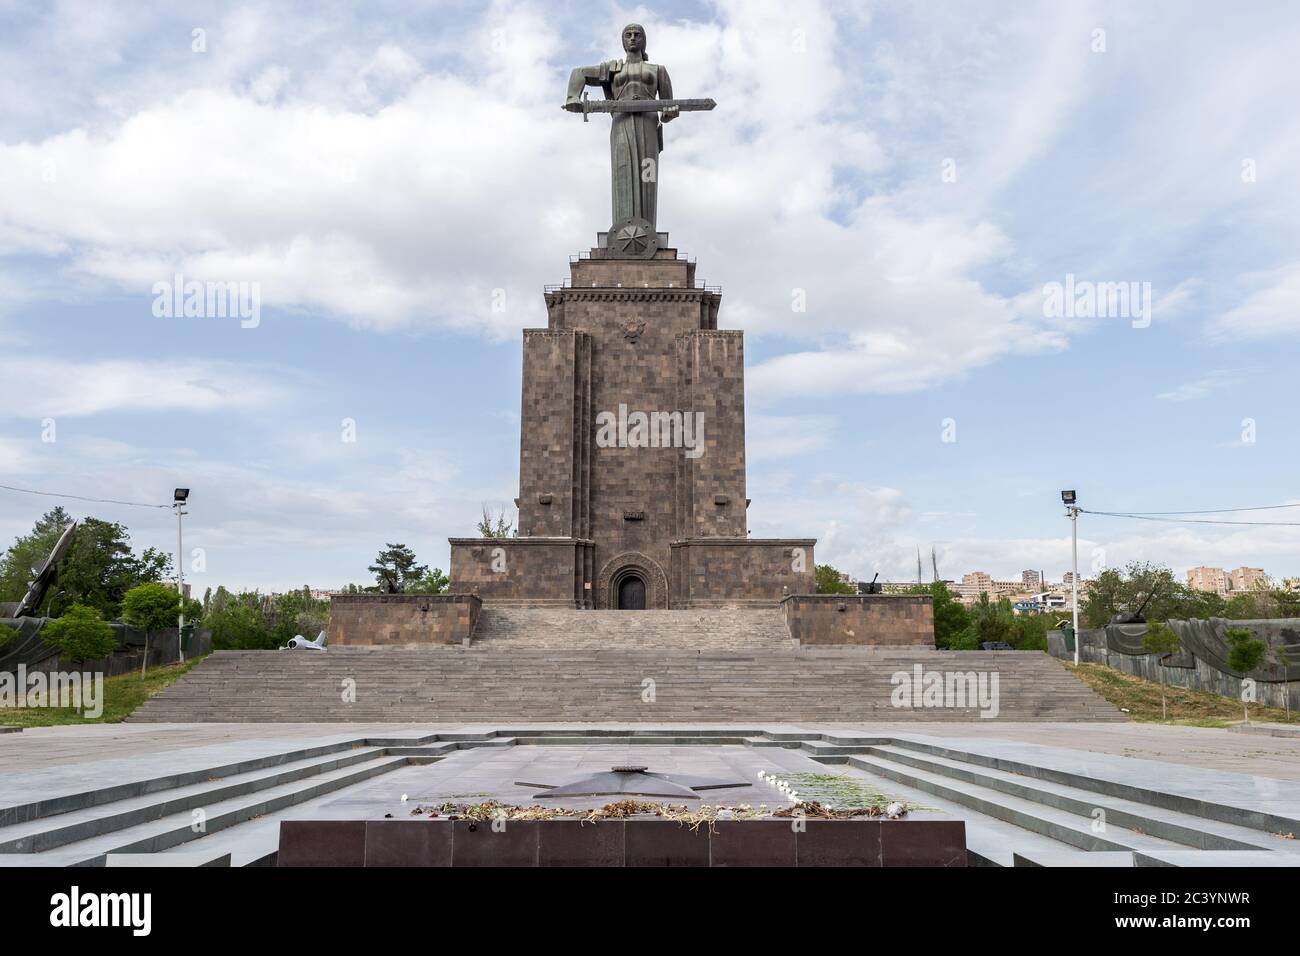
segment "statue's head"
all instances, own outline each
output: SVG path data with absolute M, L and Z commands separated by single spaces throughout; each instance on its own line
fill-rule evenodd
M 636 53 L 643 57 L 647 55 L 646 46 L 646 33 L 644 27 L 636 23 L 631 23 L 624 27 L 622 34 L 622 43 L 624 51 L 629 54 Z

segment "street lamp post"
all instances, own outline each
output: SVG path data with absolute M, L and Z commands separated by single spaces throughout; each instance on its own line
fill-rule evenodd
M 189 494 L 189 488 L 175 488 L 173 507 L 176 514 L 177 526 L 176 574 L 179 603 L 178 628 L 178 653 L 180 662 L 184 662 L 184 650 L 183 646 L 184 630 L 184 602 L 185 598 L 183 583 L 183 546 L 182 519 L 185 514 L 184 507 Z
M 1071 580 L 1074 642 L 1074 663 L 1077 667 L 1080 662 L 1080 642 L 1078 596 L 1078 559 L 1077 536 L 1077 516 L 1079 512 L 1077 505 L 1077 496 L 1075 490 L 1063 490 L 1061 499 L 1067 508 L 1067 514 L 1072 523 L 1072 576 Z

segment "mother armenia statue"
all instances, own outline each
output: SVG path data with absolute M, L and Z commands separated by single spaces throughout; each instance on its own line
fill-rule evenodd
M 622 44 L 626 57 L 572 70 L 563 109 L 585 115 L 591 112 L 613 113 L 610 140 L 613 225 L 610 240 L 625 229 L 649 230 L 649 242 L 653 246 L 656 223 L 659 155 L 663 148 L 663 125 L 677 118 L 681 111 L 710 110 L 716 105 L 712 99 L 674 100 L 667 68 L 647 61 L 645 29 L 635 22 L 622 29 Z M 599 86 L 607 99 L 589 102 L 583 88 L 587 86 Z

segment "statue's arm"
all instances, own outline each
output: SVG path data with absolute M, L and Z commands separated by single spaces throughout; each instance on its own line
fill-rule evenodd
M 672 83 L 667 70 L 662 65 L 658 67 L 658 99 L 673 99 Z M 661 122 L 665 123 L 677 118 L 680 112 L 678 108 L 674 106 L 660 112 Z
M 613 76 L 621 67 L 620 61 L 609 61 L 597 65 L 576 68 L 571 72 L 566 93 L 565 109 L 571 111 L 581 111 L 581 96 L 585 86 L 607 86 L 612 80 Z

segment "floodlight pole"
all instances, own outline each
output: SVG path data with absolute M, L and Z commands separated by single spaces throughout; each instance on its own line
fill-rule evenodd
M 175 501 L 173 505 L 177 520 L 177 549 L 176 556 L 177 588 L 179 601 L 178 628 L 178 653 L 180 662 L 184 662 L 183 636 L 184 620 L 183 556 L 183 543 L 182 518 L 184 514 L 183 501 Z
M 1078 591 L 1078 574 L 1077 519 L 1079 510 L 1077 505 L 1070 505 L 1069 514 L 1072 524 L 1072 597 L 1074 641 L 1074 663 L 1077 668 L 1080 662 L 1080 645 Z

